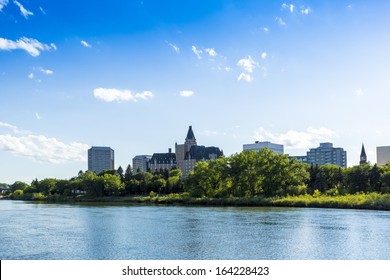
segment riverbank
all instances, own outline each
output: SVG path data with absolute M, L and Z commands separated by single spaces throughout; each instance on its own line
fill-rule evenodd
M 220 198 L 207 197 L 197 198 L 192 197 L 187 194 L 152 195 L 136 196 L 116 196 L 96 197 L 94 198 L 81 195 L 74 197 L 51 196 L 47 197 L 37 196 L 40 199 L 19 199 L 22 200 L 27 200 L 53 202 L 76 203 L 90 202 L 99 203 L 124 203 L 147 204 L 176 205 L 220 206 L 242 206 L 293 207 L 328 208 L 353 209 L 386 210 L 390 210 L 390 194 L 381 194 L 373 192 L 374 193 L 365 193 L 341 195 L 333 196 L 321 194 L 322 195 L 304 195 L 268 198 L 263 197 L 243 198 L 238 197 Z

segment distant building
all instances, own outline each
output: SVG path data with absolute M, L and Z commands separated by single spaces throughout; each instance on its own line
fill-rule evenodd
M 147 171 L 149 167 L 149 163 L 152 157 L 153 156 L 147 155 L 138 155 L 134 157 L 132 161 L 133 163 L 133 173 L 137 173 L 138 169 L 141 172 L 145 172 Z
M 149 162 L 149 167 L 152 172 L 155 172 L 160 170 L 169 170 L 176 167 L 177 166 L 176 157 L 175 153 L 172 153 L 171 148 L 169 148 L 168 153 L 154 153 Z
M 175 152 L 176 156 L 177 166 L 182 171 L 183 177 L 186 177 L 189 173 L 195 166 L 196 162 L 201 161 L 205 161 L 214 160 L 223 155 L 223 152 L 217 147 L 212 147 L 198 146 L 197 142 L 192 129 L 192 126 L 190 126 L 186 136 L 184 144 L 175 144 Z
M 343 167 L 347 167 L 347 155 L 346 151 L 342 148 L 334 148 L 332 143 L 320 143 L 320 147 L 310 149 L 307 153 L 307 163 L 322 166 L 320 165 L 330 164 L 337 165 Z
M 360 165 L 367 164 L 367 158 L 364 146 L 364 144 L 362 144 L 362 147 L 360 157 L 360 161 L 359 163 Z
M 306 156 L 289 156 L 289 159 L 293 159 L 294 158 L 299 161 L 303 163 L 308 163 L 308 157 Z
M 114 150 L 109 147 L 100 147 L 92 146 L 88 151 L 88 170 L 97 173 L 103 172 L 101 171 L 105 170 L 110 170 L 114 169 Z
M 386 165 L 390 160 L 390 146 L 381 146 L 376 148 L 377 156 L 377 164 L 382 165 Z
M 267 148 L 273 151 L 278 154 L 283 154 L 284 152 L 284 146 L 280 144 L 276 144 L 266 141 L 262 142 L 256 141 L 255 143 L 251 144 L 244 144 L 243 146 L 243 150 L 250 150 L 259 151 L 264 148 Z

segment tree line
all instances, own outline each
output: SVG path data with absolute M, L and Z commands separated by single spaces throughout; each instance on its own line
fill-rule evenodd
M 84 172 L 80 171 L 77 177 L 66 180 L 49 178 L 38 181 L 36 178 L 30 185 L 22 182 L 16 182 L 9 187 L 8 196 L 17 199 L 41 199 L 47 197 L 74 197 L 80 195 L 90 197 L 119 196 L 181 193 L 185 192 L 192 197 L 212 197 L 217 198 L 240 197 L 280 197 L 307 194 L 315 195 L 325 194 L 334 196 L 338 195 L 373 192 L 382 193 L 390 193 L 390 163 L 384 166 L 366 164 L 345 168 L 333 165 L 326 165 L 322 166 L 305 164 L 294 159 L 289 159 L 287 155 L 277 154 L 268 149 L 263 149 L 259 152 L 246 151 L 227 157 L 223 157 L 206 162 L 198 162 L 195 167 L 186 178 L 182 179 L 181 169 L 161 170 L 154 172 L 137 172 L 133 174 L 129 164 L 124 172 L 120 166 L 117 170 L 108 170 L 98 174 L 88 171 Z

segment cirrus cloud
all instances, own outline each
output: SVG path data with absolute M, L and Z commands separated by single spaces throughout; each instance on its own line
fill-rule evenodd
M 22 15 L 23 15 L 27 20 L 30 15 L 35 15 L 30 11 L 29 11 L 26 9 L 25 9 L 23 5 L 18 2 L 19 1 L 14 0 L 14 4 L 18 6 Z
M 108 102 L 119 101 L 117 102 L 124 101 L 132 101 L 136 102 L 139 100 L 147 100 L 153 97 L 154 96 L 152 92 L 148 91 L 143 91 L 145 92 L 133 94 L 131 91 L 127 90 L 121 90 L 113 88 L 97 88 L 95 89 L 94 90 L 94 94 L 95 98 Z
M 34 57 L 36 57 L 40 55 L 42 51 L 46 51 L 55 50 L 58 48 L 52 43 L 50 45 L 44 44 L 35 39 L 31 38 L 22 37 L 16 41 L 14 41 L 3 38 L 0 37 L 0 50 L 4 50 L 9 51 L 20 49 L 25 51 L 29 54 Z

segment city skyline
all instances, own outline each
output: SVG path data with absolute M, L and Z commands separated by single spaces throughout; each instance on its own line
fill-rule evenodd
M 55 3 L 44 1 L 16 1 L 0 0 L 0 101 L 3 106 L 0 112 L 0 182 L 11 183 L 17 180 L 29 182 L 36 178 L 70 178 L 87 169 L 87 150 L 92 146 L 111 146 L 116 152 L 115 166 L 125 168 L 136 155 L 165 151 L 184 141 L 186 128 L 191 124 L 199 142 L 207 146 L 215 145 L 221 148 L 226 156 L 240 152 L 243 144 L 259 141 L 268 141 L 285 145 L 285 154 L 304 155 L 308 149 L 319 146 L 320 142 L 331 142 L 348 152 L 348 166 L 358 165 L 362 142 L 365 146 L 368 162 L 376 163 L 376 146 L 390 146 L 390 132 L 388 128 L 390 92 L 389 70 L 390 54 L 390 35 L 384 27 L 389 25 L 390 4 L 385 1 L 257 1 L 253 0 L 239 1 L 127 1 L 115 0 L 109 3 L 97 3 L 92 1 Z

